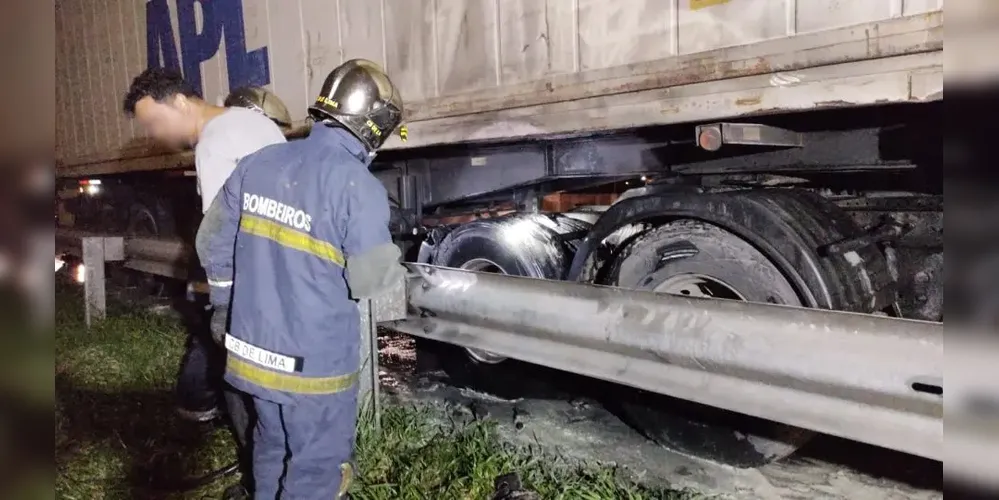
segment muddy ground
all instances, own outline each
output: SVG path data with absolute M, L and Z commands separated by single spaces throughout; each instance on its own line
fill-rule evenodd
M 489 418 L 496 421 L 504 438 L 511 442 L 526 445 L 540 444 L 544 449 L 582 460 L 612 463 L 625 467 L 632 476 L 642 481 L 689 488 L 706 493 L 742 499 L 842 499 L 847 500 L 942 499 L 942 467 L 941 463 L 827 436 L 819 436 L 788 459 L 757 469 L 738 469 L 674 453 L 647 439 L 601 405 L 581 381 L 578 391 L 566 391 L 565 376 L 539 367 L 529 378 L 539 382 L 521 399 L 505 399 L 452 386 L 440 371 L 416 372 L 416 352 L 412 338 L 382 329 L 380 337 L 381 386 L 384 392 L 399 401 L 429 404 L 441 408 L 441 414 L 466 418 Z M 559 378 L 560 384 L 544 383 Z

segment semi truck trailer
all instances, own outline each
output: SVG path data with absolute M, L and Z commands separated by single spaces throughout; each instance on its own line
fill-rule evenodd
M 408 262 L 545 280 L 577 282 L 695 297 L 758 302 L 938 322 L 943 320 L 942 86 L 943 0 L 336 0 L 110 0 L 103 2 L 57 1 L 58 225 L 112 234 L 191 238 L 200 219 L 191 151 L 169 151 L 149 142 L 120 109 L 130 79 L 149 66 L 178 68 L 212 102 L 221 102 L 230 89 L 250 84 L 270 88 L 285 102 L 295 121 L 290 140 L 307 135 L 306 110 L 327 73 L 345 60 L 362 57 L 383 65 L 403 95 L 408 135 L 391 137 L 370 168 L 389 191 L 392 231 Z M 622 394 L 618 405 L 623 417 L 652 439 L 679 451 L 739 466 L 757 466 L 790 454 L 811 437 L 809 431 L 648 394 Z M 421 339 L 420 354 L 432 354 L 455 383 L 497 393 L 532 383 L 517 376 L 511 359 L 486 351 Z M 184 279 L 187 268 L 148 270 Z

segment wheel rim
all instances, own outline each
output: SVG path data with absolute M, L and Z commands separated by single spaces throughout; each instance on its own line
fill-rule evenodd
M 656 293 L 665 293 L 687 297 L 713 298 L 746 301 L 745 296 L 725 281 L 711 276 L 693 273 L 683 273 L 672 276 L 653 288 Z M 745 433 L 741 435 L 748 441 L 763 455 L 772 454 L 783 455 L 786 450 L 794 450 L 796 446 L 762 436 Z
M 488 259 L 482 258 L 475 258 L 463 264 L 459 269 L 470 271 L 507 275 L 507 273 L 496 263 Z M 495 365 L 507 361 L 507 357 L 485 350 L 465 347 L 464 349 L 467 355 L 474 361 L 479 363 Z
M 130 222 L 128 231 L 127 231 L 130 236 L 156 236 L 159 232 L 155 219 L 151 213 L 147 210 L 142 210 L 139 217 Z
M 155 237 L 159 235 L 158 225 L 154 216 L 148 209 L 144 208 L 137 213 L 137 217 L 129 221 L 127 232 L 127 236 L 140 237 Z M 164 286 L 153 276 L 142 273 L 138 273 L 138 284 L 143 287 L 148 287 L 152 295 L 157 296 L 161 295 L 164 290 Z
M 658 293 L 666 293 L 690 297 L 722 298 L 727 299 L 745 301 L 745 297 L 733 287 L 722 280 L 709 276 L 691 273 L 674 275 L 652 289 Z

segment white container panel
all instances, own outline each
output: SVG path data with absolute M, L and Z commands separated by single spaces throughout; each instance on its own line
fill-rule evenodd
M 408 108 L 418 110 L 419 121 L 455 112 L 479 112 L 478 103 L 470 109 L 467 103 L 479 97 L 508 108 L 545 100 L 537 96 L 557 91 L 558 82 L 592 82 L 627 79 L 632 69 L 711 51 L 738 47 L 741 54 L 756 43 L 862 23 L 875 22 L 942 9 L 942 0 L 574 0 L 108 0 L 101 2 L 57 0 L 57 64 L 59 108 L 58 153 L 65 164 L 78 164 L 151 154 L 140 130 L 123 113 L 120 106 L 130 80 L 150 64 L 179 67 L 190 81 L 196 82 L 208 102 L 219 103 L 235 85 L 264 85 L 284 100 L 295 120 L 301 122 L 328 72 L 349 58 L 364 57 L 384 65 L 400 89 Z M 725 54 L 718 52 L 705 61 L 721 60 Z
M 658 0 L 619 0 L 611 2 L 600 0 L 578 0 L 578 11 L 579 69 L 583 71 L 605 68 L 665 58 L 675 54 L 672 35 L 675 31 L 675 2 Z
M 495 87 L 499 84 L 497 70 L 499 64 L 497 44 L 498 22 L 498 3 L 494 0 L 437 0 L 437 21 L 436 50 L 439 94 L 444 95 L 461 93 Z
M 797 1 L 796 16 L 797 31 L 803 33 L 820 31 L 847 26 L 878 21 L 902 16 L 902 0 L 826 0 L 821 2 L 811 1 Z
M 316 96 L 311 96 L 307 78 L 305 41 L 303 27 L 302 6 L 300 2 L 293 1 L 280 4 L 271 1 L 267 5 L 267 16 L 271 35 L 269 41 L 270 50 L 283 56 L 270 59 L 270 72 L 273 89 L 280 89 L 280 97 L 289 109 L 304 110 Z M 379 2 L 373 2 L 376 6 Z
M 500 29 L 499 33 L 500 83 L 508 85 L 530 82 L 555 74 L 571 73 L 577 70 L 579 48 L 576 37 L 577 13 L 573 3 L 562 0 L 507 0 L 499 3 Z
M 385 31 L 394 35 L 386 38 L 386 69 L 407 100 L 420 100 L 437 96 L 437 74 L 435 52 L 436 17 L 435 0 L 385 0 Z M 309 90 L 314 93 L 319 86 L 314 86 Z M 326 76 L 324 72 L 319 78 Z
M 340 64 L 343 59 L 343 52 L 341 48 L 341 31 L 337 6 L 340 2 L 328 0 L 299 0 L 302 17 L 302 29 L 303 45 L 305 52 L 305 61 L 306 73 L 303 77 L 310 97 L 319 90 L 327 74 Z M 305 117 L 302 111 L 289 109 L 293 113 L 293 117 Z
M 678 41 L 680 54 L 691 54 L 783 37 L 794 33 L 789 28 L 787 20 L 788 12 L 795 4 L 794 0 L 691 0 L 680 2 L 678 21 Z M 811 0 L 800 0 L 806 2 Z
M 943 0 L 903 0 L 903 15 L 916 15 L 943 9 Z

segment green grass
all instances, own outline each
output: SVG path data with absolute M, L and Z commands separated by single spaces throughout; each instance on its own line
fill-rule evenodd
M 217 498 L 233 478 L 184 494 L 167 491 L 184 478 L 221 467 L 234 460 L 233 442 L 225 429 L 182 423 L 172 416 L 172 389 L 184 340 L 183 329 L 176 318 L 112 309 L 107 320 L 88 330 L 83 325 L 79 290 L 62 288 L 57 295 L 59 303 L 56 331 L 56 497 L 82 500 L 144 498 Z M 361 420 L 356 449 L 360 475 L 351 490 L 357 500 L 489 499 L 496 475 L 517 471 L 527 487 L 544 499 L 655 499 L 694 498 L 694 494 L 650 489 L 629 483 L 614 469 L 576 463 L 529 448 L 515 447 L 503 443 L 491 422 L 452 423 L 430 407 L 387 406 L 383 409 L 381 427 L 374 427 L 369 417 Z
M 0 499 L 52 499 L 52 409 L 54 397 L 52 331 L 39 328 L 28 321 L 29 307 L 17 293 L 0 283 L 0 319 L 3 330 L 0 336 Z

